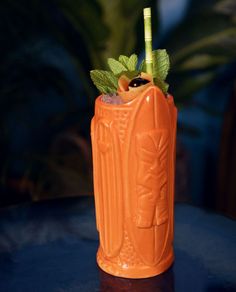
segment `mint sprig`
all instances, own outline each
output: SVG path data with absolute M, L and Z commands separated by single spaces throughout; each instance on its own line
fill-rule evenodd
M 153 56 L 153 78 L 158 77 L 163 81 L 165 81 L 166 77 L 167 77 L 170 66 L 169 56 L 168 55 L 165 49 L 160 49 L 152 52 Z
M 128 62 L 127 63 L 127 67 L 129 71 L 135 71 L 137 66 L 138 60 L 138 58 L 136 54 L 132 54 L 129 58 Z
M 90 70 L 90 75 L 93 82 L 100 92 L 105 93 L 113 93 L 117 91 L 118 83 L 118 79 L 112 72 L 101 70 L 92 70 L 91 72 Z
M 92 80 L 94 84 L 100 92 L 105 93 L 114 93 L 117 91 L 118 85 L 118 80 L 121 75 L 125 75 L 129 78 L 131 79 L 139 75 L 141 71 L 137 70 L 136 70 L 138 59 L 137 54 L 133 54 L 129 57 L 122 55 L 119 57 L 119 61 L 113 58 L 108 58 L 108 64 L 110 71 L 98 70 L 94 70 L 90 71 L 90 75 Z
M 119 62 L 125 66 L 127 69 L 127 64 L 129 60 L 129 57 L 128 57 L 124 55 L 120 55 L 118 61 L 119 59 Z
M 94 70 L 90 71 L 90 75 L 93 82 L 100 92 L 105 93 L 116 93 L 118 85 L 118 80 L 121 75 L 125 75 L 131 79 L 137 76 L 142 72 L 146 72 L 146 66 L 144 59 L 137 69 L 138 58 L 136 54 L 133 54 L 129 57 L 120 55 L 118 60 L 111 58 L 108 59 L 108 65 L 111 71 L 98 70 Z M 165 81 L 169 71 L 170 65 L 169 57 L 165 49 L 161 50 L 156 50 L 152 52 L 153 56 L 153 76 L 154 84 L 158 86 L 162 90 L 164 94 L 168 94 L 167 93 L 169 85 Z
M 165 94 L 167 94 L 169 86 L 169 84 L 165 82 L 165 81 L 158 77 L 155 77 L 154 80 L 154 84 L 158 86 L 163 92 Z
M 168 94 L 167 93 L 169 86 L 165 81 L 168 74 L 170 68 L 170 64 L 169 57 L 165 49 L 158 49 L 160 50 L 155 50 L 152 52 L 153 58 L 153 72 L 154 84 L 158 86 L 163 92 L 164 94 Z M 146 67 L 145 60 L 144 58 L 140 64 L 139 69 L 142 72 L 146 72 Z
M 108 65 L 111 70 L 112 71 L 114 75 L 119 75 L 121 72 L 126 71 L 127 71 L 127 67 L 123 65 L 123 64 L 116 60 L 112 58 L 108 58 Z

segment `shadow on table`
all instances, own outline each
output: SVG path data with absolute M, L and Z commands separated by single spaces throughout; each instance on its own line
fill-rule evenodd
M 138 292 L 174 292 L 174 273 L 171 267 L 169 270 L 162 274 L 151 278 L 143 279 L 129 279 L 117 277 L 110 275 L 99 269 L 100 287 L 99 292 L 113 292 L 111 291 L 120 292 L 133 292 L 131 291 Z
M 222 285 L 213 285 L 209 286 L 206 290 L 206 292 L 236 292 L 236 288 L 234 287 L 225 287 Z

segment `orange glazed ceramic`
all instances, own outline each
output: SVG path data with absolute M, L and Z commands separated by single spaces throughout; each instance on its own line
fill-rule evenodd
M 101 269 L 112 275 L 128 278 L 142 278 L 151 277 L 161 273 L 168 269 L 174 260 L 173 249 L 173 217 L 176 125 L 177 112 L 171 95 L 165 96 L 158 87 L 151 85 L 138 96 L 130 102 L 120 105 L 107 104 L 101 101 L 101 96 L 96 99 L 95 108 L 95 114 L 92 120 L 91 129 L 93 156 L 94 185 L 97 228 L 99 232 L 100 246 L 97 255 L 97 262 Z

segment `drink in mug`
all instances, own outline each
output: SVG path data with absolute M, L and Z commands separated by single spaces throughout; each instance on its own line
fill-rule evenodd
M 99 232 L 100 245 L 97 254 L 97 262 L 101 269 L 112 275 L 128 278 L 145 278 L 157 275 L 168 269 L 174 261 L 173 247 L 174 191 L 175 156 L 177 111 L 172 96 L 159 85 L 165 84 L 163 79 L 161 84 L 159 79 L 155 81 L 156 71 L 152 75 L 143 71 L 136 73 L 136 65 L 129 70 L 133 54 L 130 58 L 123 56 L 119 58 L 119 63 L 124 65 L 128 71 L 117 76 L 117 89 L 113 94 L 102 94 L 95 100 L 95 113 L 91 123 L 91 129 L 93 160 L 94 189 L 97 228 Z M 91 74 L 94 83 L 100 88 L 106 88 L 96 80 L 103 80 L 110 75 L 104 71 L 100 71 L 97 79 Z M 165 50 L 159 50 L 156 54 L 158 62 L 164 62 L 163 55 L 166 60 Z M 114 61 L 108 63 L 113 72 L 117 72 Z M 100 78 L 100 74 L 104 74 L 104 78 Z

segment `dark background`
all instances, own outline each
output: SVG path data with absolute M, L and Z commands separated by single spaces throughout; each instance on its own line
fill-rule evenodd
M 93 195 L 92 178 L 92 166 L 90 136 L 90 121 L 93 114 L 94 100 L 98 93 L 90 81 L 89 69 L 106 69 L 106 57 L 117 57 L 121 54 L 129 55 L 134 52 L 142 58 L 144 53 L 142 7 L 152 6 L 154 49 L 166 48 L 170 54 L 171 68 L 168 81 L 177 106 L 179 110 L 178 124 L 176 176 L 176 201 L 187 202 L 219 212 L 236 219 L 236 89 L 235 85 L 236 35 L 236 6 L 234 0 L 207 1 L 181 0 L 161 1 L 119 0 L 30 0 L 0 0 L 0 56 L 1 60 L 0 77 L 0 207 L 24 202 L 83 195 Z

